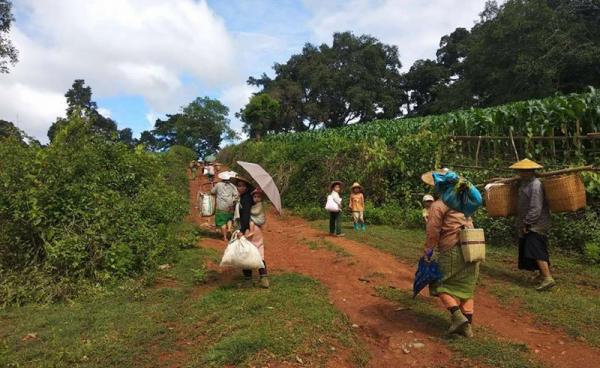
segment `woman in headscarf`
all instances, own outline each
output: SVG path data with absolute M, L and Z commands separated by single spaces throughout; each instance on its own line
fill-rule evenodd
M 474 307 L 474 293 L 479 273 L 479 262 L 465 262 L 460 246 L 460 231 L 465 228 L 474 228 L 471 219 L 466 217 L 464 213 L 451 209 L 441 198 L 434 201 L 429 208 L 426 229 L 427 234 L 424 251 L 426 258 L 430 259 L 435 249 L 435 258 L 439 264 L 440 270 L 443 274 L 443 278 L 439 281 L 430 285 L 430 295 L 439 297 L 451 316 L 451 323 L 447 333 L 450 334 L 459 333 L 467 337 L 473 337 L 472 326 Z M 430 186 L 434 186 L 433 171 L 422 175 L 422 180 Z M 437 172 L 442 175 L 448 172 Z

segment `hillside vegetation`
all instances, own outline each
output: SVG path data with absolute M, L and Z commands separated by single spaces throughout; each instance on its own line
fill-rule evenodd
M 520 157 L 530 157 L 550 167 L 596 162 L 593 140 L 581 141 L 580 136 L 597 131 L 600 126 L 600 93 L 593 89 L 586 93 L 552 97 L 544 99 L 518 102 L 485 109 L 472 109 L 432 116 L 392 120 L 381 120 L 341 128 L 275 135 L 260 141 L 250 140 L 221 150 L 220 159 L 234 168 L 237 160 L 258 162 L 274 175 L 282 190 L 286 206 L 298 209 L 310 216 L 320 213 L 328 185 L 333 179 L 349 183 L 358 181 L 365 186 L 369 207 L 367 211 L 371 222 L 416 224 L 421 220 L 414 209 L 418 208 L 420 197 L 428 189 L 420 181 L 420 174 L 437 167 L 457 165 L 460 172 L 479 184 L 487 178 L 513 174 L 504 170 L 516 159 L 510 139 L 493 139 L 484 141 L 475 153 L 478 135 L 507 137 L 511 134 L 519 139 L 515 145 Z M 583 249 L 598 225 L 598 217 L 592 211 L 587 214 L 587 223 L 594 231 L 583 231 L 573 239 L 573 232 L 582 222 L 568 221 L 575 215 L 561 216 L 555 229 L 567 230 L 568 236 L 558 241 L 571 248 Z M 510 221 L 503 219 L 490 222 L 491 236 L 497 235 L 498 239 L 509 239 Z M 592 203 L 597 197 L 597 176 L 592 174 L 586 177 Z M 460 167 L 476 164 L 488 170 L 468 170 Z M 474 143 L 454 138 L 464 135 L 476 137 Z

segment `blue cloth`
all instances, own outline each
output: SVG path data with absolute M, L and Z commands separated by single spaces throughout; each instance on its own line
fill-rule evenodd
M 436 193 L 439 193 L 442 200 L 447 206 L 454 210 L 465 214 L 466 218 L 472 216 L 478 208 L 482 206 L 483 202 L 482 195 L 473 184 L 463 178 L 460 178 L 454 171 L 449 171 L 445 173 L 433 173 Z
M 420 291 L 430 284 L 438 281 L 442 279 L 443 275 L 439 268 L 438 263 L 434 261 L 427 261 L 424 256 L 420 258 L 415 276 L 415 279 L 413 285 L 413 300 L 420 292 Z

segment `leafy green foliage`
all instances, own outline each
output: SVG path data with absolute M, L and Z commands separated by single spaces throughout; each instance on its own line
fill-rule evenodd
M 13 139 L 3 140 L 0 146 L 0 188 L 0 270 L 7 275 L 25 273 L 33 268 L 55 282 L 62 280 L 94 280 L 100 282 L 137 275 L 156 266 L 159 261 L 171 256 L 180 244 L 178 226 L 187 212 L 187 190 L 186 165 L 195 154 L 181 146 L 160 156 L 140 149 L 133 150 L 125 144 L 108 140 L 91 129 L 92 120 L 74 113 L 65 127 L 59 131 L 52 143 L 47 148 L 23 145 Z
M 332 45 L 323 44 L 318 46 L 307 43 L 300 54 L 294 55 L 284 64 L 274 64 L 275 76 L 274 80 L 264 74 L 261 78 L 250 78 L 248 83 L 262 88 L 261 93 L 266 93 L 277 101 L 281 107 L 275 131 L 300 131 L 320 126 L 331 127 L 340 127 L 352 122 L 364 122 L 379 118 L 393 118 L 400 115 L 402 106 L 406 99 L 399 70 L 401 66 L 397 47 L 384 44 L 372 37 L 366 35 L 356 36 L 349 32 L 334 33 Z M 261 120 L 253 120 L 250 124 L 259 124 Z
M 9 73 L 8 65 L 9 63 L 14 65 L 18 60 L 18 51 L 7 37 L 8 32 L 9 33 L 11 24 L 14 20 L 11 9 L 12 7 L 12 1 L 8 0 L 0 0 L 0 73 Z
M 224 139 L 232 139 L 236 137 L 235 132 L 230 128 L 228 116 L 229 109 L 218 100 L 206 97 L 198 98 L 183 108 L 181 112 L 173 115 L 168 115 L 166 120 L 158 119 L 152 132 L 143 131 L 141 140 L 149 149 L 164 150 L 175 145 L 185 146 L 194 151 L 198 157 L 204 157 L 217 151 Z
M 285 127 L 279 127 L 278 123 L 282 122 L 279 119 L 281 109 L 279 102 L 265 93 L 261 93 L 254 96 L 250 99 L 249 103 L 235 115 L 244 122 L 243 131 L 248 134 L 250 138 L 257 138 L 259 139 L 266 134 L 272 132 L 277 132 L 285 129 Z
M 582 92 L 587 86 L 598 86 L 600 82 L 600 72 L 597 67 L 600 62 L 600 5 L 594 1 L 509 0 L 499 6 L 496 1 L 487 1 L 485 9 L 480 15 L 480 21 L 469 31 L 461 27 L 441 38 L 436 60 L 417 60 L 409 72 L 405 74 L 414 112 L 421 115 L 446 112 L 461 108 L 491 106 L 512 101 L 546 97 L 558 92 L 563 93 Z

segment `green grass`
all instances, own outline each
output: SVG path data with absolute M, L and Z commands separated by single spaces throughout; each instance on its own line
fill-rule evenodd
M 486 263 L 481 266 L 482 274 L 480 284 L 485 287 L 503 303 L 512 305 L 516 302 L 535 316 L 538 322 L 548 324 L 561 329 L 571 335 L 588 341 L 591 345 L 600 346 L 600 331 L 597 327 L 600 323 L 600 266 L 596 265 L 583 264 L 579 257 L 551 250 L 551 260 L 554 275 L 558 282 L 558 286 L 550 292 L 539 293 L 534 290 L 534 286 L 528 280 L 532 273 L 517 270 L 517 248 L 487 246 Z M 345 223 L 346 237 L 369 245 L 394 255 L 404 261 L 415 262 L 422 253 L 424 238 L 424 230 L 372 225 L 368 227 L 366 234 L 352 231 Z M 315 221 L 312 225 L 323 230 L 328 225 L 323 221 Z
M 338 256 L 343 257 L 350 257 L 353 255 L 342 247 L 327 240 L 322 238 L 321 238 L 317 240 L 312 240 L 302 239 L 301 242 L 307 245 L 311 250 L 324 249 L 334 253 Z
M 526 345 L 513 343 L 496 339 L 492 332 L 480 327 L 476 327 L 474 339 L 467 339 L 460 337 L 449 337 L 445 339 L 452 350 L 460 355 L 454 358 L 458 361 L 465 358 L 496 368 L 530 368 L 541 367 L 534 362 Z M 448 315 L 429 301 L 420 300 L 412 300 L 412 292 L 384 287 L 379 287 L 375 289 L 379 295 L 398 304 L 405 309 L 403 313 L 409 314 L 414 318 L 424 322 L 439 335 L 443 335 L 448 324 Z
M 236 288 L 237 280 L 231 285 L 218 285 L 215 281 L 218 277 L 204 265 L 207 260 L 218 261 L 219 253 L 213 250 L 196 248 L 181 251 L 178 262 L 170 269 L 157 272 L 155 281 L 141 280 L 130 281 L 101 295 L 81 297 L 69 303 L 16 307 L 0 310 L 0 367 L 141 367 L 170 366 L 174 363 L 186 367 L 220 367 L 226 364 L 251 365 L 269 362 L 296 361 L 296 354 L 307 364 L 323 365 L 334 352 L 330 347 L 348 349 L 355 363 L 367 364 L 368 356 L 358 343 L 355 335 L 344 316 L 329 303 L 324 287 L 310 278 L 294 274 L 271 275 L 272 286 L 270 290 Z

